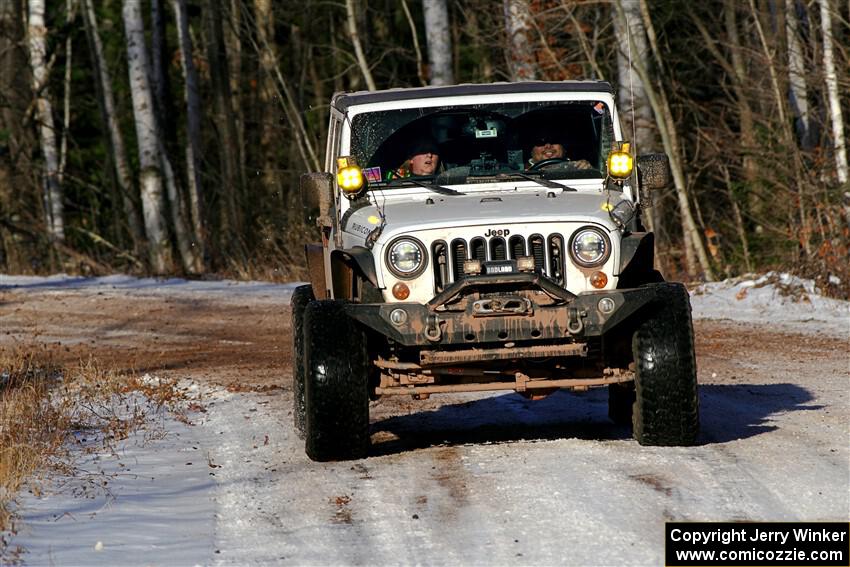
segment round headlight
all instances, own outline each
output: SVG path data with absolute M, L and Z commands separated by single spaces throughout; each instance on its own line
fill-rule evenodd
M 414 239 L 409 237 L 405 237 L 397 240 L 390 244 L 387 255 L 387 263 L 392 273 L 401 278 L 411 278 L 416 276 L 424 269 L 426 261 L 426 256 L 424 252 L 424 248 L 421 243 Z
M 578 265 L 582 267 L 594 267 L 599 266 L 605 263 L 610 255 L 610 242 L 608 238 L 601 230 L 590 227 L 586 227 L 576 231 L 571 239 L 569 249 L 572 260 Z

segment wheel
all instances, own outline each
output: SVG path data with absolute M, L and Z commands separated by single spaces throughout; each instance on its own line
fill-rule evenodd
M 691 312 L 687 290 L 680 283 L 651 284 L 658 287 L 658 298 L 653 304 L 655 311 L 640 324 L 633 337 L 632 347 L 635 364 L 635 387 L 636 399 L 633 416 L 633 436 L 642 445 L 682 446 L 695 444 L 699 429 L 698 393 Z
M 610 384 L 608 388 L 608 416 L 615 424 L 620 425 L 628 426 L 632 425 L 633 407 L 635 399 L 635 388 L 634 383 L 619 383 L 615 384 Z
M 291 299 L 291 316 L 293 393 L 294 402 L 293 407 L 294 424 L 296 433 L 300 439 L 304 439 L 305 433 L 305 420 L 304 377 L 305 373 L 304 366 L 304 339 L 303 330 L 304 312 L 308 304 L 315 300 L 311 285 L 304 285 L 296 288 L 293 292 Z
M 333 300 L 320 300 L 309 303 L 304 314 L 304 351 L 306 424 L 305 431 L 307 455 L 314 461 L 324 461 L 355 459 L 365 457 L 369 448 L 368 364 L 366 336 L 362 328 L 345 314 L 343 304 Z

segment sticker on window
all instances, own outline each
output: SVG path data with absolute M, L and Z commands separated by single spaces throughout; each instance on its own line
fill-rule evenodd
M 381 171 L 381 167 L 371 167 L 363 170 L 363 173 L 368 182 L 378 182 L 382 181 Z

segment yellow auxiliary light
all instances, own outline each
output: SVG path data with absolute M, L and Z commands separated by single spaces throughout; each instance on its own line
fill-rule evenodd
M 612 151 L 609 155 L 607 160 L 608 172 L 611 177 L 622 179 L 629 177 L 632 173 L 634 162 L 633 158 L 629 151 L 630 147 L 630 143 L 623 143 L 620 150 Z
M 363 175 L 361 170 L 352 157 L 339 157 L 337 161 L 338 170 L 337 175 L 337 181 L 339 186 L 347 196 L 352 197 L 358 193 L 363 186 L 364 182 Z

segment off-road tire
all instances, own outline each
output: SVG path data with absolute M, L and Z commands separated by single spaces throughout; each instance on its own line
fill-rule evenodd
M 650 313 L 639 326 L 633 337 L 632 345 L 635 364 L 635 381 L 636 399 L 633 416 L 633 436 L 641 445 L 674 446 L 693 445 L 696 441 L 699 429 L 697 377 L 690 303 L 687 291 L 683 285 L 674 283 L 650 284 L 657 288 L 658 298 L 649 306 Z
M 308 304 L 315 300 L 311 285 L 304 285 L 296 288 L 293 292 L 291 299 L 292 366 L 293 384 L 293 413 L 294 425 L 297 436 L 303 440 L 305 436 L 306 419 L 305 398 L 304 337 L 303 330 L 304 312 Z
M 332 300 L 320 300 L 309 303 L 304 313 L 305 368 L 306 452 L 313 461 L 327 461 L 356 459 L 366 456 L 369 446 L 368 360 L 366 335 L 358 323 L 347 316 L 342 303 Z
M 616 425 L 631 426 L 633 417 L 633 407 L 635 400 L 635 388 L 634 383 L 620 383 L 608 385 L 608 416 Z

